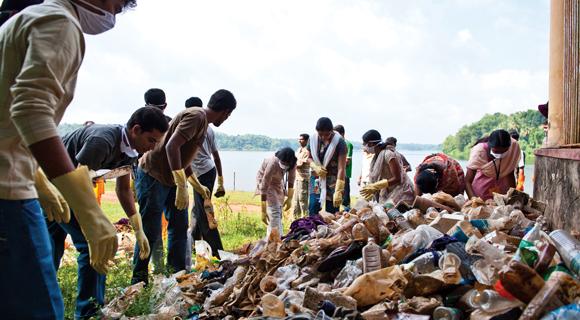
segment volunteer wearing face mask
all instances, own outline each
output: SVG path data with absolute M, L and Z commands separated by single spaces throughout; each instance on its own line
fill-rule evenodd
M 466 191 L 469 198 L 475 197 L 479 197 L 485 200 L 493 198 L 493 193 L 505 194 L 511 187 L 515 188 L 516 184 L 514 172 L 518 165 L 521 153 L 519 144 L 510 135 L 507 131 L 501 129 L 492 132 L 489 136 L 478 140 L 471 149 L 469 160 L 467 164 L 466 183 Z
M 74 213 L 89 246 L 91 264 L 98 272 L 106 273 L 108 261 L 114 257 L 117 247 L 116 231 L 98 205 L 93 192 L 93 187 L 86 167 L 75 168 L 57 132 L 57 126 L 73 97 L 77 74 L 82 62 L 85 48 L 83 33 L 96 34 L 109 30 L 114 26 L 116 14 L 137 4 L 135 0 L 47 0 L 42 4 L 28 7 L 5 22 L 0 29 L 0 61 L 5 62 L 0 65 L 0 175 L 0 289 L 0 315 L 6 319 L 19 318 L 63 319 L 63 302 L 52 261 L 49 236 L 41 207 L 55 206 L 49 218 L 65 223 L 70 221 L 70 211 L 66 209 L 65 200 Z M 38 173 L 39 165 L 43 170 L 47 180 Z
M 62 139 L 74 165 L 86 165 L 90 170 L 113 169 L 128 166 L 137 161 L 138 155 L 153 149 L 162 138 L 168 127 L 162 111 L 153 107 L 142 107 L 134 112 L 125 126 L 121 125 L 98 125 L 84 126 L 65 135 Z M 58 270 L 64 250 L 65 238 L 69 234 L 79 254 L 77 258 L 78 266 L 78 288 L 75 312 L 75 318 L 88 318 L 95 316 L 104 303 L 106 277 L 93 269 L 89 264 L 89 253 L 86 239 L 82 233 L 77 220 L 72 215 L 69 223 L 48 222 L 49 233 L 51 237 L 55 268 Z M 135 207 L 135 201 L 130 185 L 130 174 L 116 178 L 116 195 L 134 230 L 137 244 L 140 248 L 140 258 L 143 259 L 149 255 L 149 245 L 143 229 L 141 218 Z
M 269 237 L 273 229 L 277 229 L 280 236 L 282 235 L 282 212 L 290 209 L 294 192 L 293 188 L 296 172 L 296 165 L 297 159 L 294 152 L 291 148 L 286 147 L 277 151 L 274 156 L 264 159 L 256 177 L 257 184 L 256 195 L 261 195 L 261 206 L 262 220 L 267 226 L 267 237 Z
M 392 145 L 387 145 L 382 142 L 380 133 L 376 130 L 369 130 L 363 136 L 363 147 L 367 153 L 375 154 L 371 162 L 369 177 L 369 184 L 363 187 L 360 192 L 361 196 L 368 200 L 374 199 L 382 204 L 390 202 L 396 205 L 401 200 L 412 201 L 414 198 L 414 194 L 412 184 L 403 167 L 402 156 L 396 151 Z
M 328 117 L 323 117 L 317 120 L 316 129 L 316 134 L 312 135 L 310 139 L 309 148 L 310 155 L 309 162 L 311 170 L 311 178 L 309 205 L 309 216 L 317 215 L 324 205 L 325 212 L 334 213 L 338 212 L 342 203 L 344 195 L 347 158 L 347 146 L 345 140 L 341 137 L 339 133 L 334 131 L 332 122 Z

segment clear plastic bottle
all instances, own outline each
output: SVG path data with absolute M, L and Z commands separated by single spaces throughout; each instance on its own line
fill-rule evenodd
M 580 242 L 571 236 L 567 231 L 563 230 L 555 230 L 550 233 L 550 237 L 554 243 L 557 250 L 565 264 L 570 270 L 578 276 L 580 276 Z
M 407 264 L 405 265 L 409 267 L 413 267 L 415 272 L 421 274 L 425 274 L 430 273 L 438 269 L 435 263 L 436 255 L 432 252 L 427 252 L 417 257 Z M 437 252 L 440 254 L 442 252 Z
M 381 248 L 377 245 L 372 237 L 370 237 L 367 244 L 363 247 L 362 251 L 363 259 L 363 273 L 367 273 L 381 269 Z
M 479 291 L 475 290 L 471 291 L 468 300 L 469 305 L 474 308 L 480 309 L 488 313 L 494 313 L 509 310 L 522 304 L 516 300 L 512 301 L 506 299 L 493 290 L 486 289 L 486 290 Z

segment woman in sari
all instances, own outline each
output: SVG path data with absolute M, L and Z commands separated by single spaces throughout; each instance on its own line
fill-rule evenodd
M 489 136 L 481 139 L 472 147 L 469 160 L 467 164 L 466 183 L 466 191 L 469 198 L 475 197 L 479 197 L 485 200 L 493 198 L 493 193 L 505 194 L 511 187 L 515 188 L 516 184 L 514 172 L 518 165 L 521 153 L 519 144 L 516 140 L 512 139 L 509 133 L 505 130 L 497 130 L 492 132 Z
M 392 145 L 387 145 L 381 141 L 381 136 L 379 132 L 375 130 L 369 130 L 363 136 L 363 145 L 365 152 L 375 154 L 371 162 L 369 177 L 369 184 L 363 187 L 359 193 L 367 200 L 374 199 L 381 203 L 389 202 L 396 204 L 400 201 L 412 201 L 414 198 L 414 194 L 411 181 L 403 168 L 403 162 L 401 154 L 398 153 Z
M 464 172 L 459 162 L 443 153 L 435 153 L 426 157 L 423 161 L 417 168 L 415 176 L 415 195 L 420 196 L 424 193 L 428 193 L 432 194 L 441 191 L 454 196 L 465 193 L 465 177 Z
M 283 228 L 282 223 L 282 212 L 290 208 L 292 201 L 297 159 L 294 152 L 291 148 L 286 147 L 279 150 L 272 156 L 264 159 L 256 177 L 257 183 L 256 195 L 261 195 L 261 206 L 262 220 L 267 226 L 267 238 L 274 229 L 278 231 L 278 236 L 282 235 Z

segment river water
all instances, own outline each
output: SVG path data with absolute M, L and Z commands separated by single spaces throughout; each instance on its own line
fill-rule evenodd
M 274 154 L 274 151 L 220 151 L 224 174 L 224 182 L 227 190 L 250 191 L 254 191 L 256 182 L 256 174 L 264 158 L 269 157 Z M 362 151 L 353 151 L 353 176 L 351 179 L 351 195 L 358 193 L 358 188 L 356 180 L 361 171 Z M 413 169 L 428 155 L 438 151 L 421 150 L 423 151 L 399 150 L 407 159 L 410 163 Z M 532 178 L 534 170 L 534 165 L 526 165 L 525 170 L 526 181 L 524 190 L 528 193 L 532 194 L 533 185 Z M 459 160 L 460 163 L 464 169 L 467 161 Z M 413 180 L 414 170 L 408 173 Z

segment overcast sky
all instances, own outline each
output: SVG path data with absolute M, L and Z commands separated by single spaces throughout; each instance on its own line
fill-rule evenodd
M 367 129 L 377 129 L 385 136 L 397 136 L 400 142 L 438 143 L 464 125 L 476 121 L 486 113 L 500 112 L 509 113 L 536 107 L 548 99 L 549 0 L 542 0 L 334 1 L 317 0 L 299 1 L 255 1 L 139 0 L 137 8 L 117 17 L 117 25 L 113 30 L 98 36 L 86 36 L 87 46 L 85 60 L 79 75 L 76 96 L 62 122 L 79 123 L 90 120 L 100 123 L 124 123 L 135 109 L 143 105 L 143 94 L 148 88 L 159 87 L 166 91 L 169 106 L 166 112 L 170 116 L 182 110 L 186 98 L 199 95 L 206 104 L 213 92 L 221 88 L 232 90 L 238 101 L 238 107 L 230 119 L 217 130 L 229 134 L 252 133 L 284 138 L 294 137 L 303 132 L 312 132 L 318 117 L 327 116 L 346 127 L 348 138 L 358 141 Z

